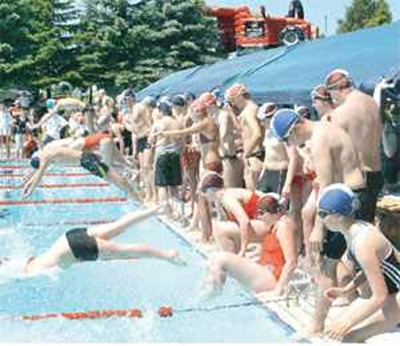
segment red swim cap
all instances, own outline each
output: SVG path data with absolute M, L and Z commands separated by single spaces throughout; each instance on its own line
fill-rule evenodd
M 226 92 L 225 94 L 225 98 L 227 101 L 231 101 L 244 94 L 248 93 L 248 89 L 242 84 L 235 84 L 229 88 Z
M 257 206 L 259 215 L 262 215 L 268 212 L 268 213 L 275 214 L 281 211 L 280 198 L 280 196 L 276 194 L 272 193 L 267 193 L 269 194 L 264 194 L 259 198 Z
M 327 90 L 337 90 L 349 88 L 353 84 L 350 76 L 348 72 L 344 70 L 340 69 L 337 69 L 329 73 L 325 79 L 325 85 Z
M 206 92 L 202 94 L 201 94 L 198 100 L 201 102 L 203 102 L 207 107 L 211 107 L 212 105 L 216 104 L 217 100 L 215 96 L 215 95 L 210 92 Z

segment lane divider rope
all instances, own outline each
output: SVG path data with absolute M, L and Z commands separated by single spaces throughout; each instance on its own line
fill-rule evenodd
M 75 184 L 42 184 L 37 187 L 40 188 L 44 188 L 48 189 L 57 188 L 74 188 L 95 187 L 106 187 L 111 185 L 108 183 L 77 183 Z M 14 185 L 0 185 L 0 190 L 8 189 L 6 190 L 15 189 L 20 189 L 21 187 L 22 186 Z
M 0 205 L 27 205 L 50 204 L 79 204 L 100 203 L 121 202 L 125 202 L 129 199 L 118 197 L 113 198 L 99 198 L 98 199 L 94 198 L 72 199 L 56 199 L 38 200 L 34 201 L 26 200 L 6 200 L 0 201 Z
M 71 177 L 86 176 L 93 175 L 90 173 L 47 173 L 43 175 L 49 177 Z M 23 177 L 26 175 L 22 174 L 17 174 L 9 173 L 11 174 L 6 173 L 8 174 L 0 174 L 0 179 L 1 177 L 6 178 L 14 178 Z
M 144 312 L 139 309 L 136 308 L 132 309 L 119 309 L 99 310 L 76 312 L 48 313 L 16 316 L 8 315 L 4 315 L 0 317 L 1 320 L 32 321 L 39 321 L 51 319 L 60 319 L 77 320 L 98 319 L 102 319 L 114 317 L 137 318 L 141 318 L 144 316 Z M 197 307 L 182 309 L 173 309 L 170 305 L 161 306 L 156 313 L 162 318 L 172 317 L 175 313 L 202 312 L 208 312 L 226 309 L 231 309 L 252 306 L 259 306 L 267 303 L 292 300 L 296 300 L 293 298 L 288 297 L 284 298 L 277 298 L 269 300 L 259 301 L 253 301 L 231 304 L 227 304 L 219 306 L 200 308 L 202 307 Z

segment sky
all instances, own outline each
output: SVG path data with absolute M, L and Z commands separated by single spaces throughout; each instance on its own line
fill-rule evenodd
M 302 0 L 303 5 L 305 12 L 306 19 L 319 27 L 321 34 L 330 35 L 335 34 L 337 26 L 337 21 L 344 18 L 345 10 L 352 2 L 352 0 Z M 273 15 L 286 15 L 287 13 L 290 0 L 218 0 L 206 0 L 206 4 L 214 6 L 230 6 L 247 5 L 256 10 L 258 9 L 260 5 L 264 5 L 269 13 Z M 400 0 L 386 0 L 390 6 L 394 21 L 400 20 Z M 325 25 L 325 15 L 327 19 L 327 24 Z M 327 26 L 327 32 L 325 29 L 326 25 Z

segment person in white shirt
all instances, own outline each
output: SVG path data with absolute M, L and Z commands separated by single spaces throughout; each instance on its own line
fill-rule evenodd
M 12 117 L 10 113 L 4 104 L 0 104 L 0 148 L 4 148 L 8 159 L 10 156 L 11 133 L 12 123 Z

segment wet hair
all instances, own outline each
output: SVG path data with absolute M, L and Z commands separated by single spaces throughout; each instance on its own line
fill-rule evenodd
M 209 189 L 220 189 L 224 187 L 224 184 L 223 177 L 219 174 L 215 172 L 210 172 L 205 174 L 201 181 L 200 186 L 200 190 L 202 193 L 206 193 Z

